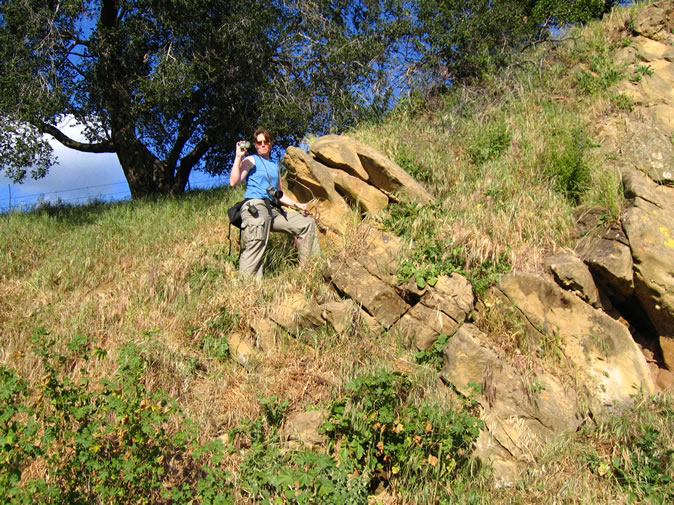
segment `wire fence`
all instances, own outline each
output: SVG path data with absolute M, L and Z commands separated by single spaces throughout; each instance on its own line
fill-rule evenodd
M 112 183 L 79 187 L 28 194 L 23 194 L 15 189 L 19 185 L 7 185 L 7 196 L 0 196 L 0 213 L 7 213 L 13 211 L 29 211 L 44 205 L 83 205 L 98 202 L 117 202 L 131 199 L 131 194 L 126 181 Z M 210 189 L 227 185 L 228 181 L 227 177 L 222 176 L 188 181 L 187 191 L 202 189 Z

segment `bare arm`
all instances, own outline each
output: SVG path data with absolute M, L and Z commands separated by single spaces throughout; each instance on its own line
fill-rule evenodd
M 255 164 L 253 157 L 244 157 L 247 151 L 246 149 L 241 146 L 242 142 L 237 142 L 235 159 L 230 172 L 230 185 L 235 186 L 246 179 L 250 170 Z

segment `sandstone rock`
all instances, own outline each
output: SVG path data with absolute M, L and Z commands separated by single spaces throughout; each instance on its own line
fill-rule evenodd
M 672 29 L 674 25 L 674 7 L 671 2 L 665 1 L 661 1 L 647 6 L 639 10 L 633 24 L 633 31 L 636 33 L 657 41 L 672 41 Z
M 522 465 L 533 462 L 548 441 L 568 430 L 575 430 L 581 421 L 575 392 L 566 388 L 553 376 L 543 371 L 533 372 L 518 371 L 487 346 L 487 337 L 474 327 L 467 324 L 462 326 L 450 340 L 444 350 L 444 365 L 441 373 L 443 378 L 452 383 L 457 390 L 467 396 L 475 397 L 484 410 L 483 419 L 489 435 L 483 434 L 478 441 L 477 455 L 493 463 L 497 479 L 506 485 L 515 480 Z
M 638 171 L 625 171 L 623 178 L 626 197 L 631 199 L 631 205 L 625 212 L 623 223 L 630 245 L 633 257 L 636 283 L 635 293 L 651 322 L 660 336 L 663 350 L 672 348 L 666 341 L 674 337 L 674 225 L 674 189 L 656 184 Z M 674 353 L 668 352 L 665 356 L 665 361 L 669 369 L 674 371 Z
M 667 336 L 660 336 L 659 341 L 660 345 L 663 355 L 663 359 L 668 370 L 674 372 L 674 338 Z
M 272 320 L 292 335 L 296 335 L 304 329 L 311 329 L 323 326 L 324 322 L 320 315 L 320 311 L 317 305 L 313 303 L 309 303 L 301 293 L 296 293 L 291 295 L 285 300 L 278 303 L 276 307 L 272 308 L 269 315 Z
M 359 309 L 353 300 L 346 300 L 334 301 L 319 305 L 321 311 L 321 315 L 324 320 L 330 323 L 337 333 L 343 334 L 349 331 L 357 317 Z
M 667 135 L 663 133 L 661 129 L 651 124 L 647 124 L 642 122 L 630 121 L 625 132 L 625 138 L 619 149 L 621 167 L 628 169 L 636 168 L 655 181 L 665 183 L 674 180 L 674 147 Z
M 425 189 L 399 166 L 378 151 L 360 142 L 345 136 L 329 135 L 318 140 L 309 148 L 319 156 L 321 146 L 343 144 L 345 150 L 356 152 L 361 164 L 367 175 L 368 182 L 381 190 L 392 192 L 399 191 L 411 200 L 424 204 L 432 202 L 433 198 Z
M 319 428 L 327 420 L 327 412 L 323 411 L 310 411 L 308 412 L 298 412 L 292 413 L 286 418 L 282 432 L 282 437 L 288 447 L 294 449 L 312 449 L 325 443 L 325 436 L 319 433 Z
M 348 196 L 350 200 L 359 206 L 365 212 L 371 214 L 376 214 L 387 207 L 389 199 L 386 195 L 373 186 L 370 185 L 358 178 L 349 175 L 341 171 L 333 171 L 332 173 L 334 184 L 342 190 L 342 193 Z
M 663 132 L 670 136 L 674 135 L 674 104 L 657 104 L 650 107 L 651 114 L 654 118 L 659 127 Z M 663 182 L 670 184 L 672 183 L 672 170 L 663 172 Z M 669 171 L 669 175 L 665 173 Z
M 610 297 L 615 300 L 624 301 L 632 295 L 634 289 L 633 266 L 631 252 L 623 233 L 618 229 L 612 230 L 602 230 L 598 233 L 589 234 L 581 239 L 576 246 L 576 252 L 588 266 L 597 284 L 607 291 Z
M 674 392 L 674 373 L 666 369 L 659 369 L 656 383 L 660 390 L 668 392 Z
M 327 276 L 339 291 L 347 295 L 376 319 L 377 323 L 366 321 L 369 329 L 376 332 L 379 325 L 388 328 L 398 320 L 410 307 L 395 289 L 398 257 L 403 246 L 401 239 L 393 234 L 371 227 L 365 229 L 358 247 L 351 255 L 333 263 L 328 271 Z
M 350 209 L 348 205 L 340 194 L 336 191 L 330 169 L 315 160 L 302 150 L 292 146 L 287 149 L 282 163 L 288 168 L 287 183 L 287 188 L 305 202 L 313 199 L 328 200 L 331 212 L 343 216 L 348 215 Z
M 449 276 L 441 276 L 434 287 L 428 287 L 417 303 L 405 314 L 398 321 L 391 329 L 396 332 L 405 335 L 414 337 L 416 346 L 419 350 L 429 350 L 440 334 L 452 335 L 466 319 L 474 307 L 474 296 L 471 285 L 466 278 L 456 273 Z
M 382 281 L 370 273 L 364 266 L 357 262 L 348 264 L 339 262 L 331 267 L 329 275 L 336 288 L 353 299 L 362 306 L 385 328 L 389 328 L 409 309 L 409 305 L 398 295 L 392 286 Z
M 362 165 L 355 144 L 349 141 L 347 137 L 335 135 L 327 135 L 319 138 L 311 144 L 310 151 L 316 158 L 328 166 L 340 169 L 364 181 L 369 181 L 369 176 Z
M 232 333 L 227 338 L 230 355 L 234 361 L 246 367 L 252 366 L 257 361 L 261 358 L 260 353 L 254 349 L 253 343 L 245 336 L 239 333 Z
M 674 58 L 674 50 L 670 45 L 642 36 L 632 37 L 632 47 L 624 49 L 632 49 L 636 57 L 643 62 L 651 62 L 663 60 L 670 61 Z
M 359 331 L 370 332 L 376 335 L 380 334 L 382 330 L 381 325 L 377 321 L 358 306 L 353 300 L 348 299 L 325 303 L 320 305 L 321 315 L 324 320 L 331 324 L 338 333 L 346 333 L 350 331 Z
M 276 348 L 276 326 L 272 322 L 265 318 L 260 318 L 250 323 L 256 337 L 256 345 L 263 351 L 267 353 Z
M 545 260 L 545 267 L 553 276 L 556 282 L 565 289 L 571 291 L 579 296 L 585 301 L 594 307 L 599 308 L 601 307 L 598 291 L 591 274 L 588 268 L 582 260 L 573 254 L 568 253 L 564 253 L 550 257 Z
M 392 286 L 396 284 L 397 278 L 398 260 L 402 252 L 403 246 L 402 240 L 393 233 L 388 232 L 371 227 L 363 238 L 363 242 L 360 253 L 356 254 L 354 259 L 359 263 L 371 274 L 386 283 Z
M 597 414 L 608 407 L 623 408 L 632 404 L 632 396 L 641 391 L 649 394 L 654 391 L 654 385 L 643 354 L 637 346 L 627 328 L 601 311 L 592 307 L 573 294 L 564 291 L 552 282 L 530 274 L 509 274 L 501 278 L 497 288 L 508 301 L 521 312 L 530 324 L 529 331 L 531 335 L 554 340 L 569 361 L 577 367 L 580 383 L 587 387 L 592 410 Z

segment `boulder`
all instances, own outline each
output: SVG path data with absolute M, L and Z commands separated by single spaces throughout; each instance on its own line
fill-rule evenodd
M 624 49 L 632 49 L 635 56 L 634 60 L 630 62 L 639 61 L 649 63 L 663 60 L 668 61 L 674 60 L 674 50 L 671 45 L 639 35 L 632 38 L 632 46 Z
M 239 333 L 233 333 L 227 336 L 227 339 L 230 355 L 234 361 L 247 368 L 252 366 L 262 358 L 261 354 L 254 347 L 254 343 L 247 337 Z
M 563 290 L 553 282 L 531 274 L 509 274 L 502 277 L 493 293 L 501 296 L 521 313 L 528 324 L 528 334 L 540 342 L 546 342 L 548 346 L 556 346 L 566 359 L 576 367 L 579 385 L 586 388 L 592 411 L 598 414 L 608 408 L 622 409 L 631 405 L 633 396 L 642 391 L 648 394 L 655 392 L 654 384 L 643 354 L 624 325 L 610 317 L 606 313 L 591 306 L 575 295 Z
M 293 335 L 298 335 L 302 330 L 309 329 L 314 329 L 324 325 L 320 310 L 316 304 L 310 302 L 300 293 L 294 293 L 286 299 L 279 302 L 270 312 L 269 316 L 274 322 Z
M 356 205 L 361 208 L 364 213 L 375 214 L 386 208 L 389 202 L 389 198 L 375 187 L 368 184 L 359 178 L 351 176 L 344 172 L 340 171 L 333 171 L 332 173 L 334 184 Z
M 327 420 L 327 412 L 316 410 L 317 411 L 299 412 L 290 413 L 285 420 L 281 435 L 282 439 L 288 448 L 297 450 L 304 449 L 313 449 L 324 444 L 326 440 L 325 436 L 319 433 L 319 428 Z
M 313 200 L 324 201 L 328 204 L 321 205 L 319 209 L 322 221 L 331 228 L 343 231 L 348 219 L 350 208 L 342 196 L 337 192 L 330 169 L 312 158 L 301 149 L 291 146 L 286 151 L 283 162 L 288 170 L 287 179 L 287 189 L 301 201 L 306 202 Z
M 267 318 L 259 318 L 251 323 L 251 327 L 256 337 L 256 345 L 266 353 L 271 351 L 276 348 L 276 333 L 278 327 Z
M 336 301 L 328 302 L 319 306 L 322 318 L 327 322 L 340 334 L 347 333 L 350 331 L 361 331 L 370 332 L 377 335 L 381 333 L 382 329 L 381 325 L 371 316 L 350 299 Z
M 620 156 L 619 165 L 623 170 L 636 169 L 642 172 L 656 182 L 665 183 L 674 181 L 674 147 L 668 136 L 661 129 L 652 124 L 636 121 L 628 121 L 624 139 L 618 148 L 618 152 Z M 669 84 L 670 90 L 674 80 Z
M 364 181 L 369 181 L 369 176 L 362 165 L 355 144 L 348 141 L 348 138 L 336 135 L 326 135 L 315 140 L 311 145 L 310 149 L 315 158 L 327 165 L 333 167 L 340 169 Z
M 361 264 L 357 262 L 339 262 L 332 265 L 330 269 L 329 276 L 337 289 L 342 293 L 347 295 L 359 304 L 385 328 L 389 328 L 409 309 L 409 305 L 399 296 L 393 287 L 373 275 Z
M 364 266 L 370 274 L 387 283 L 394 287 L 397 282 L 397 271 L 399 263 L 398 260 L 402 254 L 403 246 L 402 240 L 393 233 L 370 227 L 362 238 L 361 246 L 358 251 L 354 254 L 354 260 Z
M 674 38 L 672 32 L 674 29 L 674 4 L 670 1 L 660 1 L 647 6 L 639 10 L 632 24 L 632 29 L 634 33 L 641 35 L 653 40 L 671 42 Z
M 620 228 L 615 226 L 608 228 L 602 227 L 587 235 L 580 240 L 576 246 L 575 251 L 588 266 L 598 286 L 608 294 L 611 299 L 620 303 L 628 299 L 633 293 L 634 288 L 632 255 L 626 237 Z

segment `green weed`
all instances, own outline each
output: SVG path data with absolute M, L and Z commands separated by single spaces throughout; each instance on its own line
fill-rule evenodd
M 481 165 L 486 162 L 491 161 L 501 156 L 511 144 L 511 136 L 507 123 L 503 120 L 489 123 L 486 128 L 479 130 L 478 135 L 468 147 L 468 153 L 472 162 L 476 165 Z
M 41 402 L 30 401 L 25 381 L 5 366 L 0 371 L 1 388 L 0 403 L 1 421 L 0 492 L 10 504 L 31 503 L 77 504 L 100 503 L 186 503 L 191 500 L 222 505 L 232 503 L 227 476 L 219 472 L 218 464 L 222 457 L 222 443 L 198 447 L 195 430 L 170 398 L 161 392 L 147 391 L 143 379 L 147 366 L 136 345 L 128 345 L 122 350 L 115 375 L 93 387 L 82 367 L 78 380 L 70 378 L 71 369 L 102 354 L 93 350 L 87 337 L 77 336 L 69 342 L 66 355 L 55 351 L 56 339 L 44 330 L 37 330 L 33 337 L 34 351 L 40 361 L 43 377 L 39 393 Z M 36 465 L 44 470 L 28 477 L 21 472 Z M 182 418 L 182 428 L 177 430 L 168 428 L 174 418 Z
M 582 128 L 574 128 L 569 131 L 556 131 L 555 142 L 548 145 L 539 162 L 541 172 L 551 179 L 555 190 L 577 203 L 590 186 L 591 176 L 590 168 L 585 158 L 586 151 L 594 145 Z
M 421 290 L 427 285 L 434 286 L 440 276 L 458 273 L 467 277 L 477 292 L 481 294 L 504 273 L 511 269 L 507 259 L 507 251 L 502 253 L 496 261 L 488 260 L 468 268 L 465 247 L 452 244 L 452 239 L 439 239 L 433 229 L 448 217 L 446 209 L 439 205 L 429 205 L 422 207 L 416 204 L 400 203 L 391 206 L 390 215 L 383 222 L 384 227 L 407 239 L 412 244 L 409 256 L 401 260 L 397 274 L 399 281 L 406 282 L 413 278 Z
M 328 421 L 324 424 L 323 429 L 330 439 L 330 447 L 337 455 L 341 464 L 351 471 L 368 477 L 373 487 L 381 483 L 394 485 L 398 492 L 409 497 L 415 496 L 418 503 L 432 503 L 441 495 L 447 497 L 445 488 L 436 484 L 456 478 L 470 463 L 470 447 L 483 427 L 482 422 L 466 412 L 458 412 L 429 405 L 414 405 L 407 401 L 412 389 L 408 378 L 398 373 L 380 371 L 374 374 L 357 378 L 348 385 L 344 396 L 332 404 Z M 433 495 L 420 500 L 419 491 L 435 484 Z
M 438 371 L 442 368 L 444 357 L 443 351 L 448 342 L 450 337 L 445 334 L 440 334 L 430 349 L 418 351 L 415 356 L 417 364 L 428 364 Z

